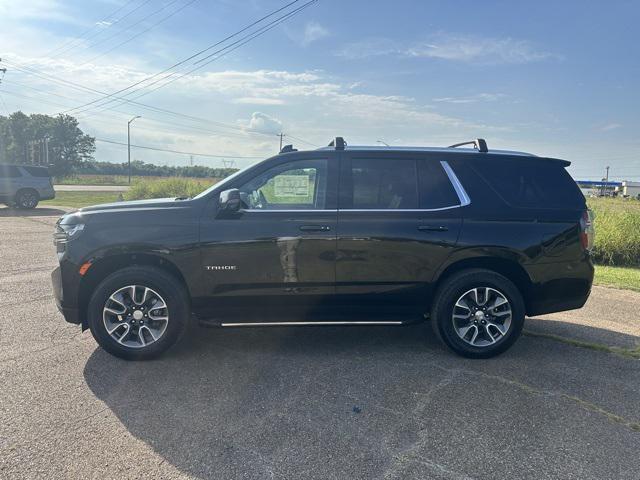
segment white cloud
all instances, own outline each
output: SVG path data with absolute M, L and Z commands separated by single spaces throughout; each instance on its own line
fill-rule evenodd
M 304 47 L 312 43 L 329 35 L 329 31 L 318 23 L 314 21 L 309 21 L 305 26 L 303 37 L 301 42 Z
M 433 99 L 434 102 L 443 103 L 461 104 L 465 104 L 483 102 L 489 102 L 496 101 L 505 97 L 505 94 L 495 93 L 481 93 L 473 95 L 456 97 L 442 97 Z
M 519 64 L 535 62 L 550 59 L 562 59 L 559 55 L 537 49 L 534 45 L 524 40 L 519 40 L 508 37 L 502 38 L 485 37 L 443 33 L 439 33 L 430 37 L 427 41 L 417 42 L 410 45 L 402 45 L 392 40 L 385 38 L 374 38 L 349 44 L 343 47 L 337 55 L 352 59 L 388 55 L 407 58 L 432 58 L 479 64 Z
M 347 44 L 338 51 L 337 55 L 350 59 L 356 59 L 369 57 L 395 54 L 399 54 L 401 47 L 395 42 L 386 38 L 371 38 Z
M 612 123 L 605 125 L 600 128 L 600 131 L 605 132 L 606 132 L 618 129 L 622 127 L 622 125 L 618 123 Z
M 277 134 L 282 132 L 282 122 L 279 120 L 266 114 L 259 112 L 254 112 L 248 124 L 249 129 L 257 132 L 270 134 Z
M 489 64 L 517 64 L 534 62 L 558 57 L 548 52 L 538 50 L 527 41 L 508 38 L 491 38 L 475 36 L 440 34 L 428 42 L 419 43 L 408 48 L 404 54 L 413 57 L 429 57 L 455 61 Z
M 282 99 L 263 97 L 241 97 L 233 100 L 233 103 L 240 104 L 263 105 L 282 105 L 285 103 Z

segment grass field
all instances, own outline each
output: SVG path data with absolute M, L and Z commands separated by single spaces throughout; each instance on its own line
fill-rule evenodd
M 169 197 L 194 197 L 219 181 L 219 179 L 191 179 L 175 177 L 171 177 L 152 181 L 140 180 L 133 183 L 130 188 L 125 194 L 125 200 L 147 199 Z
M 50 205 L 77 208 L 104 203 L 108 203 L 117 201 L 119 197 L 119 193 L 115 192 L 75 191 L 66 191 L 62 192 L 56 192 L 56 198 L 51 200 L 43 201 L 38 205 L 45 206 Z
M 596 266 L 594 282 L 595 284 L 605 286 L 610 286 L 618 288 L 640 291 L 640 268 L 616 267 L 599 265 Z
M 640 267 L 640 201 L 633 199 L 611 198 L 588 198 L 588 204 L 595 214 L 594 224 L 596 233 L 594 256 L 596 263 L 613 266 L 627 266 Z
M 124 175 L 103 175 L 83 174 L 77 176 L 55 179 L 54 184 L 59 185 L 92 185 L 115 186 L 123 186 L 128 185 L 128 176 Z M 142 181 L 151 181 L 171 179 L 180 177 L 141 176 L 132 176 L 131 182 L 134 183 Z M 192 179 L 196 181 L 208 181 L 213 182 L 217 180 L 213 178 L 203 178 L 201 179 Z

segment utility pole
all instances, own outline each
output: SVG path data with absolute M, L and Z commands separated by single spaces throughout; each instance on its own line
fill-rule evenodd
M 280 151 L 282 150 L 283 138 L 284 134 L 281 132 L 279 135 L 280 139 L 280 143 L 279 150 Z
M 49 136 L 45 136 L 44 140 L 45 152 L 45 158 L 46 166 L 49 167 Z
M 128 160 L 128 184 L 131 184 L 131 157 L 130 130 L 130 126 L 132 122 L 138 118 L 142 117 L 138 115 L 129 120 L 127 126 L 127 132 Z
M 193 162 L 194 158 L 193 155 L 190 155 L 190 166 L 193 167 Z
M 607 183 L 609 180 L 609 172 L 610 166 L 606 166 L 606 178 L 605 176 Z

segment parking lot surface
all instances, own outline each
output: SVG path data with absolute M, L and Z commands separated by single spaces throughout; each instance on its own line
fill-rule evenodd
M 156 361 L 132 363 L 116 359 L 98 348 L 90 333 L 65 323 L 55 307 L 48 277 L 56 262 L 51 235 L 56 218 L 64 212 L 51 208 L 41 208 L 29 213 L 0 209 L 0 478 L 76 478 L 417 479 L 574 478 L 579 479 L 640 478 L 640 361 L 626 356 L 573 345 L 562 340 L 633 349 L 640 340 L 640 293 L 596 287 L 585 309 L 526 320 L 527 332 L 506 355 L 478 362 L 457 357 L 439 345 L 424 326 L 352 328 L 195 329 L 167 355 Z

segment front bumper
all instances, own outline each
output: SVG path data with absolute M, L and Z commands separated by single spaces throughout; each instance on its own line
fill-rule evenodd
M 77 324 L 83 323 L 79 315 L 78 308 L 65 306 L 64 301 L 64 295 L 61 269 L 58 265 L 51 274 L 54 296 L 58 310 L 62 313 L 66 321 L 70 323 Z

